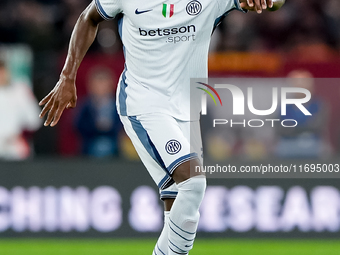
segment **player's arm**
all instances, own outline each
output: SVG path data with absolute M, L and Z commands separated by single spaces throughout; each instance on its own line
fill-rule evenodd
M 45 105 L 40 114 L 40 118 L 43 118 L 47 112 L 48 114 L 47 118 L 44 124 L 46 126 L 50 125 L 55 126 L 58 122 L 65 108 L 75 108 L 77 99 L 75 82 L 78 69 L 86 53 L 93 42 L 96 36 L 99 23 L 104 20 L 97 11 L 95 4 L 92 2 L 83 12 L 80 16 L 74 28 L 71 38 L 69 46 L 67 58 L 59 79 L 56 85 L 50 93 L 45 98 L 40 101 L 39 105 Z
M 256 11 L 258 13 L 262 13 L 262 10 L 267 9 L 267 7 L 272 8 L 273 6 L 273 1 L 271 0 L 240 0 L 240 4 L 241 8 L 252 11 Z

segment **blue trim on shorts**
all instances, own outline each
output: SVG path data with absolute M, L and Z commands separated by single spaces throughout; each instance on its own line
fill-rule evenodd
M 99 0 L 95 0 L 95 4 L 97 8 L 98 13 L 102 16 L 102 18 L 106 19 L 107 20 L 113 19 L 114 17 L 109 16 L 105 11 L 101 4 L 100 5 L 100 1 Z
M 142 125 L 140 121 L 137 120 L 136 116 L 128 116 L 133 128 L 144 147 L 152 158 L 165 170 L 166 170 L 165 164 L 164 163 L 161 157 L 156 148 L 152 142 L 147 132 Z
M 171 176 L 167 173 L 166 174 L 164 178 L 163 178 L 157 186 L 162 190 L 167 188 L 171 186 L 171 185 L 175 183 L 175 182 Z
M 196 153 L 190 153 L 192 154 L 188 154 L 181 157 L 176 160 L 171 164 L 170 165 L 167 169 L 170 174 L 172 175 L 175 169 L 181 164 L 195 158 L 198 158 L 198 154 Z
M 160 197 L 161 199 L 170 198 L 176 198 L 178 193 L 179 192 L 171 191 L 161 191 Z
M 158 184 L 158 188 L 163 189 L 167 188 L 170 186 L 174 183 L 174 181 L 168 172 L 162 159 L 156 148 L 152 142 L 147 132 L 142 125 L 140 121 L 137 120 L 136 116 L 128 116 L 128 120 L 129 119 L 131 124 L 139 139 L 148 153 L 158 164 L 164 171 L 165 172 L 165 176 Z

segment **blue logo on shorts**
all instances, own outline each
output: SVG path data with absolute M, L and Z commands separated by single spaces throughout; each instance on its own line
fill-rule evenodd
M 169 141 L 168 141 L 165 147 L 166 150 L 168 154 L 172 155 L 176 154 L 180 151 L 182 147 L 180 143 L 176 140 L 171 140 Z

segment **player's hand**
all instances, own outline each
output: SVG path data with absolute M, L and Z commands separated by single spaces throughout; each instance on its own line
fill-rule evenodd
M 273 6 L 273 1 L 271 0 L 239 0 L 241 8 L 245 9 L 246 10 L 255 11 L 259 14 L 263 12 L 261 11 L 267 9 L 267 7 L 272 8 Z
M 55 126 L 58 122 L 62 114 L 65 109 L 77 107 L 76 106 L 77 99 L 75 81 L 73 80 L 68 80 L 62 76 L 54 88 L 45 98 L 41 100 L 39 104 L 40 106 L 45 105 L 39 116 L 42 119 L 48 112 L 47 118 L 43 126 L 47 126 L 51 125 L 51 127 Z

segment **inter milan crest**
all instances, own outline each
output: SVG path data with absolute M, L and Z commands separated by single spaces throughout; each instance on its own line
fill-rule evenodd
M 194 1 L 191 1 L 187 4 L 186 9 L 187 13 L 192 16 L 197 15 L 201 12 L 202 8 L 202 6 L 200 2 L 196 0 L 192 0 Z
M 182 147 L 180 143 L 176 140 L 171 140 L 169 141 L 168 141 L 165 147 L 166 150 L 168 154 L 172 155 L 176 154 L 180 151 Z

